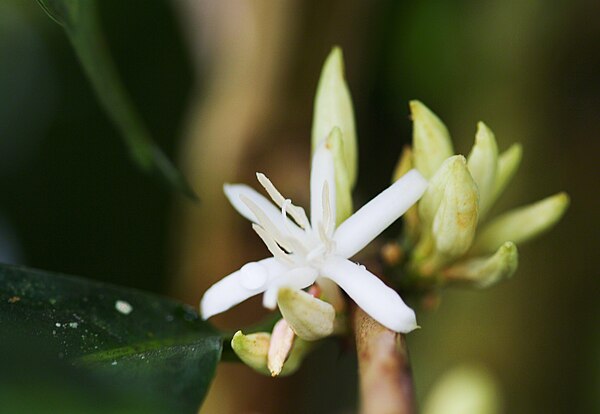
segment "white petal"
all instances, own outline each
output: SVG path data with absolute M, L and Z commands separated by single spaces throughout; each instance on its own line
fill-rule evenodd
M 269 282 L 281 275 L 288 269 L 272 257 L 256 262 L 252 262 L 245 265 L 239 270 L 223 278 L 208 289 L 201 300 L 200 307 L 202 318 L 207 319 L 214 315 L 225 311 L 251 297 L 265 291 L 269 287 Z
M 409 209 L 412 205 L 416 203 L 426 190 L 428 183 L 418 171 L 412 169 L 401 178 L 366 204 L 340 225 L 333 236 L 336 244 L 336 254 L 345 257 L 351 257 L 363 248 Z
M 327 182 L 327 189 L 329 205 L 329 217 L 335 224 L 336 214 L 336 196 L 334 159 L 332 153 L 325 142 L 319 146 L 314 155 L 312 161 L 310 183 L 311 211 L 311 224 L 313 229 L 317 229 L 324 216 L 323 201 L 323 193 L 325 182 Z
M 378 277 L 366 270 L 364 266 L 360 266 L 346 259 L 338 257 L 330 257 L 321 269 L 321 276 L 329 278 L 338 284 L 356 303 L 362 309 L 374 319 L 384 326 L 396 332 L 408 333 L 417 327 L 415 313 L 403 302 L 398 293 L 384 284 Z
M 225 184 L 223 188 L 225 194 L 232 205 L 242 216 L 255 223 L 258 223 L 258 219 L 240 198 L 242 195 L 248 198 L 258 206 L 277 227 L 279 231 L 287 233 L 289 229 L 296 237 L 304 233 L 291 219 L 283 217 L 279 208 L 274 205 L 271 201 L 247 185 L 241 184 Z
M 297 289 L 303 289 L 313 284 L 318 276 L 318 273 L 316 269 L 309 267 L 296 267 L 288 271 L 284 274 L 269 282 L 269 285 L 263 296 L 263 306 L 269 309 L 276 309 L 279 288 L 286 287 Z

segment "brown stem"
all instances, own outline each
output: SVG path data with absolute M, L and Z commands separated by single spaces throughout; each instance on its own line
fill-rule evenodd
M 416 413 L 413 382 L 407 347 L 404 336 L 389 330 L 378 323 L 357 307 L 354 313 L 354 327 L 359 367 L 360 397 L 360 413 L 365 414 L 411 414 Z

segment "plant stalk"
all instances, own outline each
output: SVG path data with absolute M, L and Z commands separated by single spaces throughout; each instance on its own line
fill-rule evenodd
M 354 314 L 354 328 L 359 368 L 360 408 L 360 414 L 412 414 L 416 413 L 413 380 L 405 337 L 384 327 L 356 306 Z

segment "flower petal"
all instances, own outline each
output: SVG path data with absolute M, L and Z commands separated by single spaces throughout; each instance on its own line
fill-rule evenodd
M 336 187 L 334 161 L 333 153 L 325 141 L 317 148 L 312 159 L 310 183 L 311 211 L 311 227 L 316 231 L 323 220 L 324 216 L 324 193 L 325 183 L 327 183 L 328 210 L 329 220 L 335 223 L 336 215 Z
M 336 244 L 336 254 L 345 257 L 351 257 L 363 248 L 411 207 L 423 194 L 429 184 L 417 170 L 411 170 L 400 179 L 370 201 L 339 226 L 334 235 L 334 240 Z
M 269 282 L 269 285 L 263 296 L 263 306 L 269 309 L 276 309 L 278 293 L 281 287 L 287 287 L 295 289 L 303 289 L 313 284 L 318 276 L 317 270 L 311 267 L 296 267 L 289 270 L 284 274 Z
M 322 276 L 329 278 L 335 282 L 369 315 L 387 328 L 397 332 L 408 333 L 417 327 L 415 313 L 403 301 L 397 292 L 385 285 L 378 277 L 366 270 L 364 266 L 360 266 L 346 259 L 339 257 L 330 257 L 321 269 Z
M 260 223 L 255 215 L 242 200 L 241 196 L 247 197 L 263 211 L 273 224 L 277 227 L 279 231 L 287 233 L 287 229 L 297 236 L 304 233 L 303 230 L 287 217 L 284 219 L 280 209 L 278 208 L 268 199 L 249 186 L 242 184 L 225 184 L 223 188 L 225 194 L 232 205 L 242 216 L 255 223 Z
M 286 272 L 286 268 L 274 258 L 268 258 L 257 262 L 250 262 L 245 265 L 239 270 L 225 277 L 210 287 L 205 293 L 200 303 L 200 307 L 202 318 L 206 320 L 214 315 L 225 311 L 251 297 L 265 291 L 269 286 L 269 282 Z

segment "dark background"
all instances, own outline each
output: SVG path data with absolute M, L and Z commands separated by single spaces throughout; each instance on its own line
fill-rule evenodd
M 301 161 L 307 159 L 313 98 L 321 64 L 333 43 L 344 48 L 348 80 L 355 104 L 360 148 L 360 172 L 356 200 L 367 199 L 386 186 L 402 145 L 411 141 L 408 101 L 417 97 L 435 111 L 448 125 L 459 153 L 469 153 L 477 121 L 483 120 L 495 131 L 501 151 L 518 140 L 525 146 L 522 167 L 495 211 L 528 203 L 565 189 L 573 201 L 563 221 L 546 236 L 520 248 L 521 265 L 514 279 L 486 291 L 447 291 L 437 313 L 419 312 L 420 330 L 409 337 L 418 393 L 423 399 L 435 378 L 452 366 L 471 361 L 483 363 L 497 379 L 508 413 L 591 412 L 599 408 L 598 391 L 600 386 L 599 273 L 595 266 L 598 244 L 598 157 L 600 130 L 600 3 L 592 1 L 527 1 L 483 2 L 462 0 L 417 2 L 289 2 L 293 24 L 279 28 L 287 43 L 281 57 L 280 81 L 276 83 L 277 105 L 254 131 L 255 149 L 247 142 L 249 170 L 265 147 L 287 146 L 299 149 Z M 211 203 L 196 179 L 191 180 L 202 201 L 197 207 L 137 170 L 117 132 L 99 105 L 62 29 L 49 19 L 34 1 L 0 0 L 0 260 L 180 296 L 192 303 L 202 292 L 181 296 L 174 268 L 178 206 L 201 210 Z M 102 1 L 100 11 L 106 36 L 124 83 L 155 139 L 172 160 L 179 159 L 195 101 L 220 78 L 213 73 L 208 76 L 212 57 L 219 48 L 219 20 L 198 31 L 202 47 L 190 47 L 190 31 L 183 30 L 186 1 Z M 346 395 L 339 404 L 322 402 L 336 399 L 319 393 L 305 400 L 330 412 L 351 402 L 354 378 L 344 375 Z M 231 19 L 245 19 L 244 13 L 256 13 L 256 32 L 269 17 L 266 7 L 252 9 L 231 1 Z M 307 367 L 294 384 L 314 393 L 315 368 Z M 210 243 L 197 248 L 211 251 Z M 236 268 L 228 264 L 221 274 Z M 237 118 L 232 104 L 232 122 Z

